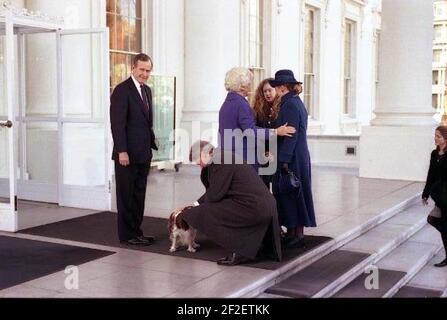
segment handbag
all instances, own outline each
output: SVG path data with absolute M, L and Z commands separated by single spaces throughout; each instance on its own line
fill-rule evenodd
M 446 182 L 442 180 L 438 180 L 438 181 L 434 183 L 430 190 L 430 195 L 434 202 L 435 202 L 436 206 L 442 209 L 447 207 L 447 184 Z
M 301 189 L 301 182 L 291 170 L 288 170 L 287 173 L 280 171 L 279 174 L 279 178 L 278 185 L 279 193 L 281 194 L 298 193 Z

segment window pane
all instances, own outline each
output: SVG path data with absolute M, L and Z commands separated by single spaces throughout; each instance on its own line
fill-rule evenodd
M 112 49 L 123 51 L 125 46 L 124 41 L 124 31 L 123 18 L 120 16 L 116 16 L 116 21 L 115 19 L 116 27 L 116 46 Z
M 6 60 L 4 49 L 5 37 L 2 31 L 0 29 L 0 116 L 5 116 L 5 118 L 8 114 L 7 105 L 6 95 L 7 97 L 6 86 L 5 69 L 6 67 L 5 62 L 6 64 L 5 58 Z
M 142 18 L 142 1 L 140 0 L 133 0 L 135 3 L 135 7 L 136 17 L 141 18 Z
M 129 15 L 129 0 L 117 0 L 117 14 L 128 17 Z
M 124 33 L 123 42 L 124 46 L 122 48 L 123 51 L 130 51 L 130 35 L 131 37 L 130 23 L 129 18 L 125 17 L 124 19 L 123 17 L 123 35 Z
M 310 74 L 305 74 L 304 78 L 304 82 L 303 87 L 304 85 L 303 91 L 304 89 L 304 102 L 310 116 L 313 112 L 313 96 L 314 92 L 313 88 L 314 82 L 313 76 Z
M 105 70 L 103 70 L 104 62 L 104 58 L 101 53 L 101 45 L 102 43 L 100 34 L 77 34 L 75 35 L 64 35 L 61 45 L 62 49 L 62 72 L 64 81 L 62 85 L 62 93 L 63 115 L 69 117 L 96 118 L 103 118 L 103 97 L 100 89 Z
M 350 112 L 350 81 L 349 79 L 345 79 L 344 84 L 344 101 L 343 110 L 344 114 L 349 114 Z
M 439 40 L 442 39 L 442 33 L 443 27 L 442 25 L 438 25 L 434 27 L 434 38 L 435 40 Z
M 434 70 L 432 74 L 432 81 L 433 85 L 435 85 L 439 84 L 439 72 L 438 70 Z
M 49 33 L 45 34 L 29 34 L 25 36 L 25 41 L 27 49 L 26 60 L 26 65 L 33 68 L 26 68 L 25 77 L 26 86 L 25 105 L 25 111 L 27 116 L 56 116 L 58 111 L 57 104 L 57 89 L 56 39 L 55 34 Z M 70 50 L 77 53 L 79 48 Z
M 109 32 L 110 48 L 113 49 L 117 49 L 117 34 L 116 23 L 115 18 L 116 16 L 112 14 L 107 14 L 107 25 L 109 28 Z
M 433 61 L 436 62 L 440 62 L 441 60 L 441 55 L 442 51 L 437 49 L 433 51 Z
M 116 11 L 116 0 L 107 0 L 106 5 L 106 11 L 111 13 L 115 13 Z
M 43 182 L 57 183 L 58 177 L 58 149 L 58 132 L 56 123 L 30 123 L 26 124 L 26 176 L 22 179 Z
M 140 18 L 142 17 L 141 0 L 130 0 L 129 9 L 129 17 L 134 18 Z
M 345 37 L 344 58 L 344 68 L 345 76 L 348 77 L 351 75 L 351 62 L 352 34 L 352 24 L 348 22 L 346 24 Z
M 10 150 L 9 149 L 8 130 L 0 130 L 0 147 L 2 151 L 0 154 L 0 203 L 8 203 L 10 199 L 9 198 L 10 194 L 9 179 L 9 154 Z
M 105 163 L 104 124 L 73 124 L 67 123 L 63 125 L 64 164 L 64 176 L 63 183 L 67 185 L 92 186 L 102 186 L 105 182 Z
M 121 82 L 126 79 L 127 75 L 127 55 L 123 54 L 113 53 L 110 55 L 112 56 L 111 61 L 112 70 L 111 74 L 112 80 L 112 87 L 114 87 Z
M 167 76 L 151 76 L 148 85 L 152 88 L 153 102 L 154 128 L 155 135 L 160 149 L 154 153 L 154 161 L 159 161 L 172 159 L 171 153 L 173 152 L 173 142 L 169 140 L 174 128 L 175 88 L 175 77 Z
M 263 0 L 249 0 L 248 3 L 248 50 L 247 50 L 249 66 L 254 67 L 263 68 L 263 36 L 264 38 L 263 29 Z
M 304 69 L 305 73 L 313 73 L 313 61 L 314 41 L 313 37 L 314 31 L 314 12 L 308 8 L 307 7 L 306 13 L 305 36 L 305 42 L 304 65 Z
M 140 42 L 141 36 L 141 20 L 131 19 L 130 19 L 129 23 L 130 51 L 133 52 L 140 52 L 141 50 L 141 40 Z
M 432 105 L 434 109 L 437 109 L 438 107 L 438 95 L 436 94 L 432 94 Z

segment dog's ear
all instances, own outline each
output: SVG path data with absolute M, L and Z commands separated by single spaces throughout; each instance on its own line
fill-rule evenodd
M 189 225 L 182 219 L 178 217 L 177 216 L 176 222 L 176 226 L 181 229 L 187 231 L 189 229 Z

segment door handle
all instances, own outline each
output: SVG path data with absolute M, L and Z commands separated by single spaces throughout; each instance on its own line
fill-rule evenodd
M 10 128 L 14 125 L 13 124 L 10 120 L 5 121 L 7 122 L 0 122 L 0 127 L 3 127 Z

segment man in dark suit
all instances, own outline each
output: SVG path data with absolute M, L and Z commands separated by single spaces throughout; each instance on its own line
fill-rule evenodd
M 151 58 L 145 54 L 139 54 L 133 58 L 132 76 L 117 86 L 112 93 L 110 111 L 111 127 L 114 145 L 112 158 L 115 162 L 116 193 L 118 216 L 118 233 L 120 241 L 132 245 L 150 245 L 155 241 L 154 237 L 144 236 L 140 227 L 143 220 L 147 179 L 149 173 L 152 156 L 152 149 L 157 150 L 153 128 L 152 99 L 151 89 L 145 84 L 149 78 L 153 66 Z

